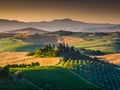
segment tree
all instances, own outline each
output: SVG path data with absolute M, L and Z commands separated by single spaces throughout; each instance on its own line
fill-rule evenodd
M 22 78 L 22 72 L 21 71 L 17 71 L 16 73 L 15 71 L 16 79 L 17 80 L 23 79 Z
M 74 47 L 72 45 L 71 50 L 71 51 L 75 51 Z
M 0 68 L 0 78 L 8 78 L 9 76 L 9 66 L 5 66 L 5 67 Z

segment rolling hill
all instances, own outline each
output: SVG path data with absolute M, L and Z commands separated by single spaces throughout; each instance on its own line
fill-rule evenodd
M 19 34 L 26 34 L 30 35 L 39 34 L 47 33 L 47 31 L 41 30 L 34 28 L 23 28 L 21 29 L 8 31 L 4 32 L 6 33 Z
M 35 28 L 42 30 L 51 31 L 64 30 L 78 32 L 105 32 L 120 31 L 120 24 L 109 24 L 93 23 L 89 23 L 78 21 L 77 21 L 67 18 L 63 19 L 58 19 L 51 21 L 47 22 L 49 21 L 33 22 L 22 22 L 14 20 L 12 20 L 0 19 L 0 30 L 1 32 L 6 31 L 14 30 L 24 28 L 30 27 Z
M 106 32 L 102 33 L 98 33 L 100 32 L 94 33 L 87 33 L 83 32 L 85 33 L 75 33 L 70 35 L 70 36 L 79 38 L 83 38 L 85 40 L 81 42 L 71 43 L 68 45 L 75 46 L 77 48 L 84 48 L 90 50 L 99 50 L 106 53 L 119 53 L 120 51 L 120 45 L 119 41 L 120 33 L 118 32 L 108 32 L 104 33 Z
M 62 36 L 57 39 L 57 43 L 59 43 L 72 44 L 77 42 L 81 42 L 85 40 L 82 38 L 73 37 L 67 36 Z
M 35 31 L 42 33 L 40 34 L 34 34 L 37 32 L 32 31 L 31 33 L 34 35 L 24 34 L 19 34 L 21 33 L 16 34 L 4 33 L 0 33 L 0 48 L 1 46 L 0 52 L 9 51 L 22 51 L 24 52 L 33 51 L 42 46 L 46 44 L 52 44 L 56 45 L 56 44 L 64 42 L 65 43 L 70 45 L 71 46 L 75 46 L 77 48 L 83 48 L 93 50 L 99 50 L 108 53 L 116 53 L 120 52 L 119 43 L 119 39 L 120 33 L 118 32 L 110 33 L 112 32 L 102 33 L 93 33 L 77 32 L 63 31 L 47 32 L 41 31 L 43 32 L 36 30 Z M 23 30 L 25 30 L 24 28 Z M 12 32 L 14 32 L 13 30 Z M 15 32 L 17 32 L 16 30 Z M 22 33 L 22 30 L 21 31 Z

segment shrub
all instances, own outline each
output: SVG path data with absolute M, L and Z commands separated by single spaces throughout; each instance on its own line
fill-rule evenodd
M 0 78 L 4 78 L 9 77 L 9 67 L 7 66 L 0 68 Z
M 28 56 L 32 56 L 36 53 L 34 52 L 30 52 L 26 55 Z

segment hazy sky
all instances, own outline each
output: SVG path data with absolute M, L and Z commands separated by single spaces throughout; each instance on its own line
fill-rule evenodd
M 83 21 L 88 22 L 112 23 L 120 23 L 120 0 L 0 0 L 0 18 L 3 19 L 17 20 L 29 22 L 27 21 L 49 21 L 54 19 L 71 18 L 71 19 Z

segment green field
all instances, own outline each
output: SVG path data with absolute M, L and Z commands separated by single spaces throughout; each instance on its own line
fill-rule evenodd
M 39 87 L 44 88 L 46 84 L 47 85 L 50 85 L 52 88 L 52 90 L 69 90 L 67 89 L 72 90 L 96 90 L 100 89 L 95 86 L 86 82 L 74 75 L 67 69 L 60 67 L 36 67 L 34 68 L 11 68 L 11 71 L 12 73 L 18 70 L 23 71 L 23 77 L 31 81 Z
M 107 36 L 102 36 L 98 35 L 94 36 L 93 34 L 86 34 L 85 36 L 85 32 L 84 34 L 76 34 L 70 35 L 74 37 L 84 38 L 84 41 L 71 44 L 69 45 L 71 46 L 75 46 L 77 48 L 83 48 L 93 50 L 99 50 L 103 52 L 110 53 L 115 53 L 120 52 L 120 46 L 119 48 L 120 45 L 115 43 L 115 40 L 119 38 L 118 36 L 109 35 Z
M 78 48 L 84 48 L 92 50 L 99 50 L 104 52 L 115 52 L 116 50 L 116 49 L 111 41 L 108 41 L 104 42 L 104 39 L 100 39 L 98 40 L 89 41 L 87 40 L 80 42 L 76 42 L 78 43 L 71 44 L 71 46 L 74 46 Z M 109 50 L 110 51 L 108 51 L 108 50 Z
M 5 39 L 0 39 L 0 52 L 12 51 L 23 52 L 35 51 L 37 49 L 42 47 L 42 45 L 38 43 L 32 43 L 22 42 L 18 42 L 14 40 L 16 39 L 10 38 L 3 38 Z

